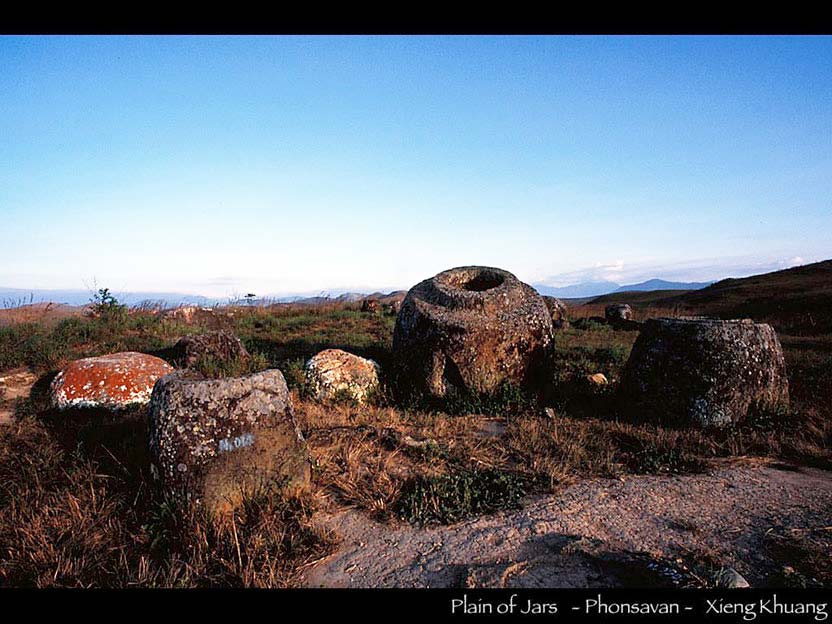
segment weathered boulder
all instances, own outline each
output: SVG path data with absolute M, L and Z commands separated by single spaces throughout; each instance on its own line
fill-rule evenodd
M 750 585 L 746 579 L 734 569 L 730 567 L 724 567 L 716 572 L 714 579 L 716 587 L 721 588 L 733 589 L 740 588 L 749 588 Z
M 595 386 L 605 386 L 609 384 L 607 377 L 602 373 L 596 373 L 594 374 L 586 375 L 586 380 L 590 385 Z
M 174 356 L 177 362 L 186 367 L 192 366 L 201 359 L 205 358 L 225 362 L 236 360 L 247 360 L 250 356 L 238 337 L 231 332 L 221 330 L 186 336 L 180 339 L 174 347 Z
M 605 318 L 607 322 L 613 325 L 619 323 L 632 320 L 633 315 L 631 307 L 629 304 L 621 304 L 620 303 L 607 305 L 605 308 Z
M 361 311 L 364 312 L 376 312 L 380 310 L 381 306 L 378 300 L 373 298 L 366 298 L 362 300 Z
M 550 314 L 552 319 L 553 327 L 557 329 L 569 327 L 569 321 L 567 317 L 567 306 L 560 300 L 554 297 L 548 296 L 543 296 L 543 299 Z
M 626 411 L 703 426 L 723 426 L 743 420 L 751 409 L 772 409 L 788 403 L 789 392 L 783 352 L 775 331 L 768 324 L 756 324 L 748 320 L 721 320 L 698 318 L 661 318 L 646 321 L 623 371 L 620 389 L 621 405 Z
M 402 300 L 397 299 L 390 302 L 388 308 L 389 313 L 393 315 L 398 315 L 401 309 L 402 304 Z
M 76 360 L 60 371 L 53 380 L 50 387 L 50 398 L 53 407 L 59 409 L 82 407 L 111 409 L 116 410 L 148 403 L 155 383 L 161 377 L 173 371 L 173 367 L 160 358 L 137 352 L 122 352 L 107 355 Z
M 541 296 L 530 286 L 519 281 L 513 274 L 497 268 L 469 266 L 447 270 L 414 286 L 405 298 L 394 329 L 393 348 L 400 386 L 437 399 L 453 393 L 492 393 L 504 382 L 518 385 L 532 392 L 542 390 L 551 368 L 553 351 L 553 332 L 551 316 Z
M 166 488 L 179 500 L 187 500 L 203 506 L 212 514 L 221 514 L 237 507 L 246 496 L 273 486 L 296 488 L 306 484 L 310 477 L 310 462 L 305 442 L 295 419 L 288 389 L 280 370 L 269 370 L 245 377 L 209 380 L 189 371 L 178 371 L 159 380 L 154 389 L 149 410 L 151 456 L 155 470 Z
M 379 388 L 379 366 L 375 361 L 363 358 L 339 349 L 328 349 L 318 353 L 307 362 L 305 368 L 306 381 L 313 396 L 322 401 L 344 398 L 351 399 L 359 403 L 364 403 L 370 395 Z

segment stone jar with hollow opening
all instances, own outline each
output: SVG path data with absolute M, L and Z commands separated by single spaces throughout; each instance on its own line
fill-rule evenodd
M 400 388 L 434 398 L 445 398 L 455 393 L 491 394 L 505 383 L 516 385 L 533 394 L 543 390 L 551 370 L 553 350 L 553 328 L 550 314 L 541 296 L 530 286 L 520 281 L 512 274 L 502 269 L 478 266 L 468 266 L 447 270 L 414 286 L 407 294 L 397 317 L 393 339 L 393 351 Z

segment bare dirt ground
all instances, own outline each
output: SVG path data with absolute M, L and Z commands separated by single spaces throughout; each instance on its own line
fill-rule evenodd
M 24 368 L 4 372 L 0 372 L 0 424 L 10 422 L 14 413 L 16 399 L 28 397 L 32 387 L 37 379 L 37 375 Z
M 592 479 L 577 483 L 559 494 L 533 498 L 521 511 L 506 512 L 436 529 L 382 525 L 351 509 L 319 518 L 342 539 L 337 552 L 305 570 L 304 583 L 312 587 L 594 587 L 656 585 L 657 577 L 672 582 L 684 560 L 702 557 L 736 569 L 753 585 L 763 583 L 766 575 L 784 564 L 771 557 L 766 540 L 772 533 L 792 535 L 808 531 L 829 531 L 832 523 L 832 473 L 757 459 L 743 459 L 725 463 L 708 474 L 673 476 L 630 476 L 618 480 Z

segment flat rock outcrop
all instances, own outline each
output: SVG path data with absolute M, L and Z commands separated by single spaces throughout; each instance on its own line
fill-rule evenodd
M 620 389 L 621 406 L 625 411 L 653 416 L 669 422 L 676 421 L 702 426 L 723 426 L 742 421 L 752 409 L 774 409 L 789 402 L 788 382 L 782 348 L 774 329 L 766 324 L 756 324 L 748 320 L 722 320 L 699 318 L 661 318 L 646 321 L 624 368 Z
M 173 350 L 176 361 L 185 367 L 190 367 L 203 358 L 225 362 L 236 360 L 247 360 L 250 355 L 237 336 L 227 331 L 219 330 L 200 334 L 185 336 L 178 341 Z
M 414 286 L 408 293 L 397 317 L 393 338 L 393 349 L 400 387 L 435 398 L 445 398 L 452 393 L 492 393 L 504 382 L 515 384 L 533 392 L 542 388 L 551 369 L 553 342 L 553 330 L 551 316 L 541 296 L 530 286 L 519 281 L 513 274 L 497 268 L 470 266 L 447 270 Z
M 173 371 L 173 367 L 160 358 L 137 352 L 122 352 L 77 360 L 68 365 L 57 374 L 50 386 L 50 398 L 52 406 L 57 409 L 78 408 L 101 408 L 117 410 L 136 405 L 147 404 L 150 399 L 154 385 L 159 378 Z
M 177 499 L 196 502 L 216 516 L 236 508 L 245 496 L 272 487 L 303 487 L 310 479 L 310 463 L 305 441 L 296 422 L 289 393 L 282 373 L 277 370 L 268 370 L 247 377 L 209 380 L 189 371 L 178 371 L 159 380 L 154 389 L 149 410 L 151 456 L 156 471 L 165 486 Z
M 338 349 L 327 349 L 313 356 L 305 365 L 306 381 L 313 396 L 320 401 L 327 401 L 344 398 L 363 403 L 379 388 L 379 367 L 376 362 Z

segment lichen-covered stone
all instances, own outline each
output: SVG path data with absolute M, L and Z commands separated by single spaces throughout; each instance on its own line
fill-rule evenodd
M 220 330 L 201 334 L 185 336 L 178 341 L 174 348 L 174 357 L 183 367 L 191 367 L 202 358 L 225 362 L 237 360 L 247 360 L 250 356 L 238 337 L 231 332 Z
M 608 323 L 614 324 L 632 320 L 633 314 L 631 306 L 628 304 L 623 304 L 618 303 L 605 306 L 605 318 Z
M 137 352 L 122 352 L 77 360 L 68 365 L 57 374 L 50 386 L 50 397 L 52 406 L 57 409 L 78 408 L 100 408 L 117 410 L 148 403 L 155 383 L 158 379 L 174 370 L 169 364 L 160 358 Z
M 412 391 L 436 398 L 444 398 L 450 393 L 493 393 L 505 381 L 533 392 L 542 389 L 550 372 L 553 346 L 553 330 L 551 317 L 541 296 L 530 286 L 519 281 L 513 274 L 497 268 L 470 266 L 447 270 L 414 286 L 407 294 L 397 317 L 393 338 L 393 350 L 399 377 L 399 384 Z
M 305 370 L 307 384 L 313 396 L 321 401 L 345 398 L 351 399 L 362 404 L 379 388 L 379 367 L 376 362 L 338 349 L 328 349 L 318 353 L 306 363 Z
M 748 320 L 721 320 L 697 318 L 661 318 L 646 321 L 623 370 L 620 392 L 623 409 L 634 414 L 653 416 L 671 422 L 681 422 L 703 426 L 723 426 L 744 420 L 751 409 L 774 409 L 788 403 L 788 383 L 782 348 L 774 330 L 768 324 L 756 324 Z
M 553 327 L 557 329 L 569 327 L 569 321 L 567 315 L 568 310 L 566 305 L 560 300 L 554 297 L 548 296 L 543 296 L 543 299 L 552 318 Z
M 210 513 L 220 514 L 236 508 L 246 496 L 273 486 L 296 488 L 306 484 L 310 477 L 310 462 L 305 442 L 295 419 L 289 393 L 283 376 L 279 370 L 268 370 L 247 377 L 209 380 L 189 371 L 178 371 L 159 380 L 154 389 L 149 409 L 150 447 L 154 466 L 165 487 L 180 500 L 189 500 L 205 507 Z

